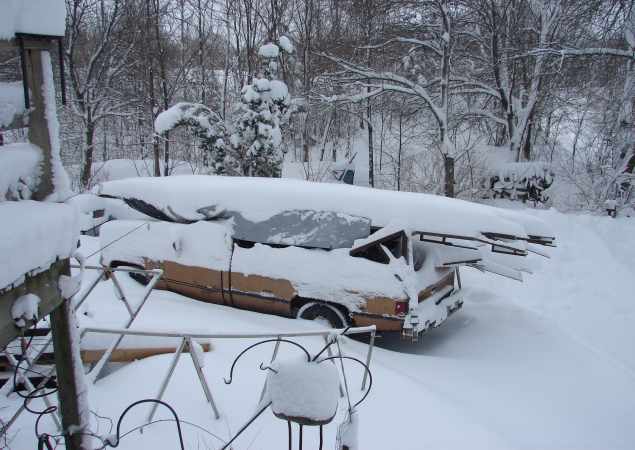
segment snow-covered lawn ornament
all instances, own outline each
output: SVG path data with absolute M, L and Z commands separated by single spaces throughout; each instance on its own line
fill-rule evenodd
M 29 293 L 19 297 L 13 304 L 11 310 L 11 314 L 16 326 L 22 328 L 26 326 L 28 321 L 37 321 L 39 316 L 38 309 L 41 300 L 36 294 Z
M 351 450 L 356 448 L 358 419 L 356 408 L 366 398 L 372 387 L 372 375 L 367 365 L 358 359 L 348 356 L 343 356 L 339 347 L 339 335 L 330 336 L 325 346 L 313 358 L 304 347 L 294 341 L 283 339 L 269 339 L 249 346 L 238 355 L 231 366 L 229 379 L 225 379 L 226 385 L 233 381 L 233 373 L 238 360 L 247 352 L 257 346 L 267 343 L 276 343 L 276 352 L 280 343 L 287 343 L 295 346 L 301 350 L 307 358 L 273 362 L 268 366 L 260 363 L 260 370 L 268 370 L 264 393 L 260 402 L 261 407 L 257 414 L 221 449 L 226 450 L 236 438 L 261 414 L 270 407 L 275 416 L 288 422 L 289 449 L 293 448 L 291 422 L 299 424 L 299 448 L 302 449 L 303 437 L 303 426 L 319 426 L 319 450 L 323 449 L 323 426 L 331 422 L 337 414 L 341 386 L 339 374 L 335 362 L 339 361 L 342 372 L 348 405 L 346 419 L 338 428 L 338 449 L 346 448 Z M 352 404 L 350 399 L 347 380 L 343 362 L 345 359 L 355 361 L 364 367 L 369 381 L 368 389 L 356 403 Z M 334 343 L 338 345 L 339 355 L 319 359 Z

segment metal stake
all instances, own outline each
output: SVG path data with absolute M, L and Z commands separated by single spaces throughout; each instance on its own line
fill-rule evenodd
M 178 362 L 186 344 L 186 338 L 183 338 L 173 357 L 167 373 L 162 382 L 158 393 L 155 399 L 161 400 Z M 149 424 L 152 420 L 158 405 L 157 403 L 153 403 L 149 414 L 147 418 L 147 421 Z
M 192 339 L 188 337 L 184 339 L 186 339 L 189 350 L 190 355 L 207 400 L 210 403 L 215 415 L 215 419 L 219 420 L 220 416 L 214 401 L 210 390 L 203 372 L 201 364 L 196 353 L 193 349 L 193 344 Z

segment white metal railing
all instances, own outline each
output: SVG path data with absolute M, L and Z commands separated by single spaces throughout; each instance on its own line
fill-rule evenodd
M 342 335 L 346 336 L 364 334 L 369 334 L 370 338 L 366 358 L 366 366 L 370 367 L 376 332 L 376 325 L 362 327 L 352 327 L 341 329 L 331 329 L 308 331 L 287 331 L 272 333 L 212 333 L 193 330 L 189 331 L 183 331 L 156 329 L 143 329 L 100 327 L 84 327 L 81 332 L 82 336 L 88 333 L 109 334 L 118 336 L 115 340 L 118 344 L 124 336 L 140 336 L 162 338 L 180 338 L 180 342 L 176 349 L 166 373 L 162 380 L 155 399 L 161 400 L 172 377 L 177 364 L 184 350 L 188 348 L 193 364 L 207 400 L 210 404 L 216 419 L 221 418 L 212 395 L 211 390 L 202 370 L 203 365 L 194 349 L 193 339 L 277 339 L 270 362 L 274 361 L 278 354 L 280 339 L 295 337 L 322 337 L 327 345 L 326 348 L 329 356 L 333 356 L 329 344 L 329 338 L 333 336 Z M 111 347 L 111 351 L 105 353 L 100 361 L 102 367 L 107 362 L 115 347 Z M 148 423 L 152 421 L 158 404 L 154 404 L 146 419 Z M 365 371 L 363 377 L 361 389 L 365 390 L 369 374 Z M 259 404 L 262 400 L 266 386 L 263 385 Z M 343 397 L 343 391 L 340 385 L 340 392 Z

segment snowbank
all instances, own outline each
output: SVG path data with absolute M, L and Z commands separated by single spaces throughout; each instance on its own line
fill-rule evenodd
M 146 177 L 151 177 L 154 173 L 154 164 L 153 160 L 110 159 L 112 160 L 95 162 L 92 167 L 92 183 L 98 183 L 129 178 Z M 177 174 L 184 175 L 196 173 L 196 168 L 185 161 L 177 160 L 172 160 L 170 163 L 171 169 L 170 174 Z M 161 162 L 160 168 L 162 175 L 164 171 L 164 166 Z
M 25 112 L 23 86 L 21 81 L 18 82 L 0 83 L 0 128 L 11 124 L 16 116 L 23 115 Z
M 65 20 L 66 10 L 64 0 L 3 0 L 1 7 L 2 14 L 0 14 L 0 39 L 12 39 L 16 33 L 38 34 L 43 35 L 60 36 L 64 36 L 65 32 Z
M 0 260 L 0 289 L 12 284 L 21 283 L 25 274 L 34 273 L 47 269 L 57 258 L 69 258 L 77 246 L 79 233 L 77 212 L 75 208 L 69 205 L 45 202 L 21 201 L 19 202 L 0 202 L 0 255 L 4 255 Z
M 374 226 L 382 227 L 396 219 L 412 230 L 479 238 L 485 233 L 492 232 L 523 238 L 529 235 L 542 236 L 554 236 L 548 227 L 538 219 L 531 218 L 521 212 L 509 211 L 465 201 L 426 194 L 389 191 L 341 184 L 327 184 L 288 179 L 203 176 L 172 176 L 174 177 L 121 180 L 102 184 L 98 189 L 99 194 L 117 197 L 143 200 L 169 215 L 171 211 L 180 217 L 193 221 L 216 217 L 224 211 L 238 211 L 247 219 L 255 222 L 266 220 L 274 215 L 287 211 L 308 209 L 338 212 L 369 218 Z
M 29 199 L 32 191 L 36 189 L 39 181 L 39 166 L 42 160 L 42 153 L 41 149 L 34 145 L 27 143 L 14 143 L 2 147 L 0 151 L 0 194 L 0 201 L 8 199 L 16 200 L 19 199 Z

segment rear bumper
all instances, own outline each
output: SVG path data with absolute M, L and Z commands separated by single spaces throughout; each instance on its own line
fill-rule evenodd
M 428 330 L 439 326 L 452 314 L 462 307 L 463 301 L 458 290 L 454 290 L 451 286 L 447 286 L 434 294 L 419 304 L 409 312 L 405 318 L 402 329 L 402 337 L 411 338 L 415 343 L 418 339 L 418 336 Z

